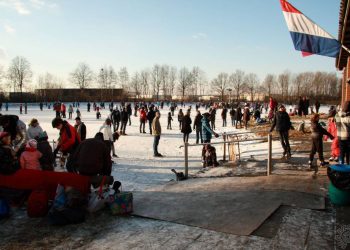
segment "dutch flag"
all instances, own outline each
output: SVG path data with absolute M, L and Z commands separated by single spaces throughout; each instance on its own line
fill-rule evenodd
M 333 37 L 328 33 L 317 25 L 293 6 L 286 0 L 280 0 L 284 16 L 293 41 L 295 49 L 302 52 L 303 56 L 306 56 L 314 54 L 325 56 L 333 57 L 337 57 L 342 47 L 338 40 Z

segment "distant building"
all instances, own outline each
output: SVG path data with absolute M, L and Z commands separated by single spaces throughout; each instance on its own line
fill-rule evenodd
M 110 100 L 117 101 L 124 100 L 127 96 L 124 95 L 123 89 L 106 89 L 90 88 L 88 89 L 39 89 L 35 90 L 35 95 L 38 101 L 54 101 L 58 100 L 66 102 L 73 101 L 112 101 Z

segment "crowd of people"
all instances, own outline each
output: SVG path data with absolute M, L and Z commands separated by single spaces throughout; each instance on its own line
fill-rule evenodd
M 279 104 L 271 97 L 269 103 L 219 103 L 196 103 L 194 121 L 191 117 L 192 105 L 186 107 L 184 103 L 167 102 L 149 103 L 144 102 L 115 104 L 111 102 L 108 106 L 110 112 L 93 138 L 87 138 L 87 129 L 80 111 L 80 104 L 76 102 L 68 106 L 68 119 L 66 115 L 66 104 L 59 102 L 53 103 L 52 109 L 55 113 L 52 123 L 52 127 L 57 129 L 59 138 L 56 146 L 52 147 L 48 141 L 48 135 L 40 125 L 38 120 L 33 118 L 27 126 L 17 115 L 0 115 L 0 174 L 1 184 L 5 183 L 7 188 L 20 187 L 24 189 L 36 188 L 39 184 L 44 185 L 44 181 L 31 171 L 43 171 L 50 175 L 49 181 L 45 180 L 54 186 L 60 183 L 65 183 L 62 178 L 70 183 L 72 179 L 79 179 L 74 183 L 78 183 L 81 190 L 86 190 L 81 185 L 88 185 L 89 177 L 104 176 L 111 176 L 113 159 L 118 157 L 114 144 L 121 136 L 126 136 L 127 126 L 131 126 L 131 116 L 139 116 L 139 134 L 146 134 L 146 123 L 149 123 L 149 132 L 153 137 L 153 157 L 163 157 L 158 148 L 163 130 L 160 122 L 162 109 L 167 105 L 169 110 L 166 117 L 168 130 L 177 129 L 177 126 L 172 126 L 176 111 L 179 132 L 183 133 L 183 143 L 188 143 L 190 135 L 195 130 L 195 142 L 203 144 L 202 155 L 203 166 L 214 167 L 218 166 L 215 147 L 210 144 L 213 136 L 220 137 L 216 131 L 216 113 L 221 110 L 222 127 L 227 127 L 227 115 L 231 117 L 231 126 L 237 129 L 242 128 L 248 129 L 253 120 L 257 125 L 271 122 L 270 133 L 276 128 L 283 150 L 283 157 L 290 158 L 292 154 L 289 139 L 289 130 L 294 129 L 289 116 L 297 115 L 304 116 L 308 115 L 309 103 L 308 98 L 301 98 L 298 107 L 288 113 L 284 105 Z M 311 147 L 308 165 L 312 166 L 315 154 L 317 153 L 322 167 L 327 164 L 323 155 L 323 141 L 325 136 L 333 140 L 330 160 L 349 164 L 350 140 L 350 105 L 348 101 L 339 111 L 333 106 L 329 112 L 328 129 L 324 128 L 318 113 L 320 105 L 316 100 L 315 105 L 316 114 L 311 108 Z M 101 110 L 106 108 L 105 103 L 87 103 L 87 112 L 96 112 L 96 119 L 101 119 Z M 58 159 L 64 159 L 66 172 L 60 173 L 55 171 Z M 16 184 L 25 177 L 34 180 L 20 185 Z M 76 112 L 75 124 L 71 125 L 69 121 L 73 119 L 74 107 Z M 45 104 L 39 103 L 41 111 Z M 265 111 L 266 119 L 261 116 Z M 205 110 L 202 115 L 200 109 Z M 49 109 L 51 104 L 46 104 Z M 56 174 L 64 174 L 64 177 Z

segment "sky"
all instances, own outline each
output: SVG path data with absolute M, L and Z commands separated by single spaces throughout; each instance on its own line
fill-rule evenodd
M 35 78 L 40 74 L 49 72 L 64 79 L 75 69 L 80 62 L 86 62 L 96 73 L 101 67 L 111 65 L 117 70 L 122 67 L 127 67 L 130 73 L 152 67 L 155 63 L 172 65 L 178 68 L 198 66 L 205 72 L 208 79 L 212 79 L 221 72 L 231 73 L 238 69 L 257 74 L 262 81 L 267 73 L 278 74 L 286 70 L 296 73 L 304 71 L 319 71 L 336 72 L 335 59 L 321 56 L 302 57 L 300 52 L 295 51 L 281 10 L 279 0 L 0 0 L 0 64 L 6 68 L 14 56 L 24 56 L 30 61 Z M 330 0 L 289 0 L 293 5 L 335 37 L 338 37 L 338 25 L 340 1 Z

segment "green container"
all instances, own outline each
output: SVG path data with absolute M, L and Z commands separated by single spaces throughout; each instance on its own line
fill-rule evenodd
M 345 206 L 350 204 L 350 191 L 344 191 L 337 188 L 331 183 L 329 185 L 329 197 L 332 203 L 336 205 Z

